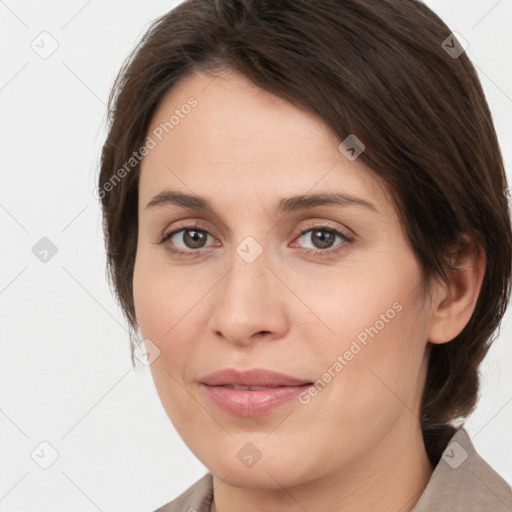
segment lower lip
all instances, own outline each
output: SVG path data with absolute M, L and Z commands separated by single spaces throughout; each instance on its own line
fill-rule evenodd
M 247 390 L 233 389 L 222 386 L 211 386 L 200 384 L 211 400 L 221 409 L 226 412 L 235 415 L 245 417 L 256 417 L 270 412 L 290 401 L 307 388 L 311 386 L 311 384 L 299 386 L 286 386 L 256 390 Z

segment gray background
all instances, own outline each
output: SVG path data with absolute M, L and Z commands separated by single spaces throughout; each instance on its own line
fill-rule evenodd
M 20 1 L 0 1 L 0 109 L 1 150 L 0 224 L 2 228 L 2 257 L 0 261 L 0 380 L 0 511 L 151 511 L 179 494 L 206 471 L 179 438 L 161 405 L 147 368 L 131 369 L 126 325 L 105 281 L 105 260 L 98 200 L 93 196 L 101 146 L 105 137 L 106 100 L 119 67 L 152 20 L 178 4 L 174 1 Z M 469 42 L 468 54 L 476 66 L 489 101 L 510 177 L 512 157 L 512 131 L 511 0 L 430 0 L 425 2 Z M 465 425 L 478 451 L 508 482 L 512 482 L 512 372 L 511 315 L 508 311 L 498 340 L 482 367 L 483 385 L 478 410 Z M 57 253 L 43 264 L 31 250 L 45 236 L 57 247 Z M 46 470 L 39 465 L 51 462 L 52 448 L 40 443 L 47 442 L 58 452 L 58 459 Z M 52 44 L 59 46 L 50 57 L 40 53 L 52 50 Z

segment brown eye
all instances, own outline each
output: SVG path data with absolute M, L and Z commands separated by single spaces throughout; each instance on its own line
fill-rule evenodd
M 207 240 L 209 235 L 215 242 L 215 238 L 211 235 L 205 226 L 197 222 L 190 223 L 192 224 L 182 226 L 162 236 L 158 244 L 162 244 L 169 253 L 181 256 L 198 256 L 203 253 L 202 249 L 207 247 Z
M 339 231 L 332 228 L 315 227 L 301 232 L 301 236 L 299 239 L 303 237 L 307 240 L 309 239 L 313 246 L 311 249 L 327 250 L 333 247 L 336 237 L 340 238 L 341 242 L 335 246 L 346 241 L 350 241 L 348 237 Z
M 311 240 L 316 247 L 320 249 L 325 249 L 331 247 L 335 239 L 336 235 L 332 232 L 325 230 L 312 230 L 311 233 Z
M 195 230 L 197 229 L 191 230 L 187 230 L 189 229 L 183 231 L 182 239 L 185 244 L 188 248 L 194 249 L 198 249 L 203 247 L 206 242 L 207 237 L 207 233 L 203 231 Z
M 208 232 L 195 228 L 181 228 L 166 235 L 161 242 L 162 243 L 168 240 L 172 240 L 174 245 L 183 250 L 194 250 L 203 248 L 205 246 L 208 236 Z M 180 242 L 183 246 L 179 246 Z

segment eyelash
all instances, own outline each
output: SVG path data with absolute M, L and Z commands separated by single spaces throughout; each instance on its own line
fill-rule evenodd
M 350 236 L 332 227 L 324 225 L 314 225 L 301 231 L 297 238 L 305 234 L 316 230 L 327 231 L 333 233 L 341 238 L 342 242 L 349 243 L 353 242 L 353 237 Z M 192 224 L 180 227 L 164 235 L 157 244 L 163 244 L 174 235 L 182 231 L 199 230 L 210 234 L 206 228 L 206 227 L 198 223 L 192 223 Z M 331 256 L 336 254 L 345 248 L 343 243 L 339 243 L 334 249 L 317 250 L 311 249 L 306 249 L 307 253 L 314 256 Z M 185 251 L 167 246 L 164 248 L 172 254 L 180 256 L 189 256 L 192 254 L 200 252 L 200 250 Z

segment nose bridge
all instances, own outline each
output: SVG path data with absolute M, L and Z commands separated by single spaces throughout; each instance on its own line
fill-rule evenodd
M 267 267 L 270 262 L 268 251 L 253 237 L 246 237 L 235 249 L 230 260 L 230 268 L 218 290 L 215 300 L 214 311 L 210 324 L 213 331 L 222 335 L 231 342 L 246 343 L 253 334 L 263 331 L 274 332 L 278 331 L 283 327 L 284 313 L 278 303 L 280 299 L 276 296 L 275 289 L 276 283 L 271 282 L 274 277 L 272 272 Z

